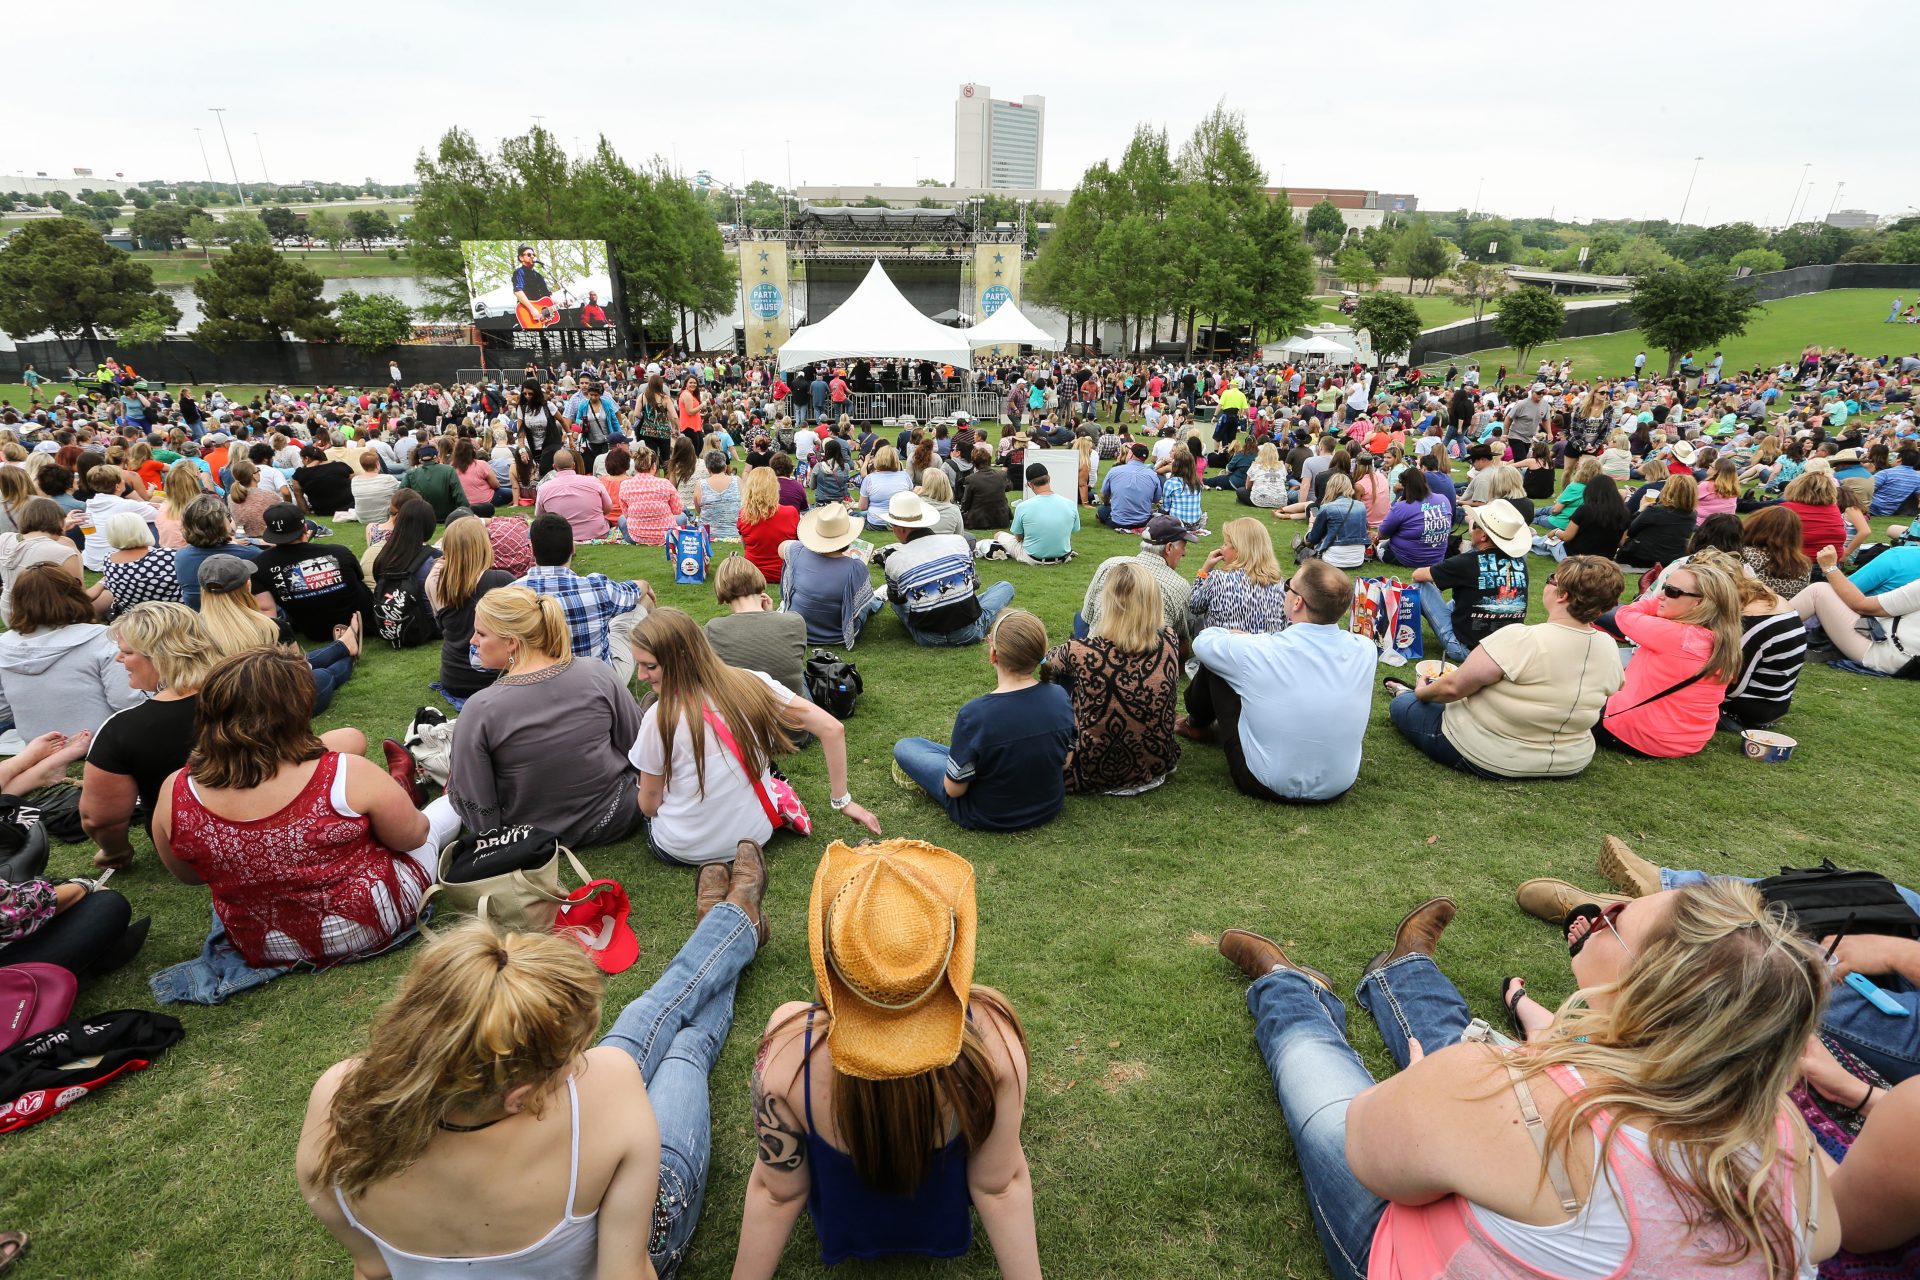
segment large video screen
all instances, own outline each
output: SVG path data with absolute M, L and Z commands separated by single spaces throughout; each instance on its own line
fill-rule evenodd
M 508 320 L 515 329 L 532 332 L 546 329 L 609 330 L 619 327 L 607 246 L 603 241 L 531 240 L 466 241 L 461 243 L 473 319 L 477 322 Z

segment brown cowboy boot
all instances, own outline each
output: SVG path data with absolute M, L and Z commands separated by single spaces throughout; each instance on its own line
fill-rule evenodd
M 696 924 L 703 920 L 712 908 L 726 898 L 731 886 L 731 871 L 728 863 L 708 863 L 701 866 L 697 879 L 696 902 Z
M 1364 968 L 1363 975 L 1385 966 L 1409 954 L 1419 953 L 1431 956 L 1442 932 L 1456 914 L 1456 904 L 1449 898 L 1437 897 L 1427 901 L 1407 914 L 1396 928 L 1392 948 L 1376 955 Z
M 766 946 L 770 938 L 770 926 L 763 913 L 762 903 L 769 876 L 768 865 L 760 845 L 747 839 L 738 842 L 731 874 L 731 885 L 724 899 L 741 908 L 755 925 L 760 948 Z
M 1248 978 L 1256 980 L 1276 970 L 1285 969 L 1299 972 L 1329 991 L 1333 990 L 1331 980 L 1318 970 L 1293 962 L 1280 945 L 1265 936 L 1231 927 L 1221 935 L 1218 946 L 1222 955 L 1237 965 Z

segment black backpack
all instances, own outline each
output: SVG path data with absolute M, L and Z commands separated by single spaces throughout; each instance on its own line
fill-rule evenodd
M 404 571 L 383 570 L 376 576 L 374 589 L 376 626 L 379 636 L 396 649 L 411 648 L 441 637 L 441 631 L 418 577 L 418 570 L 430 554 L 424 547 Z
M 1824 858 L 1819 868 L 1782 868 L 1779 875 L 1760 880 L 1756 886 L 1769 903 L 1784 903 L 1792 912 L 1798 932 L 1813 940 L 1838 934 L 1844 926 L 1849 934 L 1878 934 L 1920 940 L 1920 918 L 1887 877 L 1873 871 L 1842 871 Z
M 806 663 L 805 680 L 810 700 L 840 720 L 845 720 L 853 714 L 863 687 L 862 678 L 853 664 L 823 649 L 814 649 Z

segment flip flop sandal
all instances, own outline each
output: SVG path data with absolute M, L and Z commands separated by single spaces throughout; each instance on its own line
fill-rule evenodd
M 31 1244 L 31 1236 L 25 1231 L 0 1231 L 0 1273 L 4 1273 L 12 1269 L 15 1264 L 29 1252 Z
M 1509 1027 L 1515 1038 L 1523 1042 L 1527 1039 L 1527 1033 L 1517 1010 L 1519 1000 L 1527 996 L 1525 978 L 1518 976 L 1509 976 L 1501 980 L 1498 989 L 1499 1000 L 1505 1012 Z
M 1414 692 L 1413 687 L 1405 682 L 1395 677 L 1389 676 L 1382 679 L 1382 687 L 1386 689 L 1390 695 L 1395 697 L 1404 692 Z

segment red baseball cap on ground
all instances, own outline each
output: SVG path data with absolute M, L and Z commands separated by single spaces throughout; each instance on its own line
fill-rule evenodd
M 588 882 L 573 890 L 558 913 L 555 930 L 572 937 L 579 942 L 602 971 L 611 975 L 623 972 L 637 960 L 639 945 L 629 923 L 630 903 L 626 890 L 615 880 L 601 879 Z

